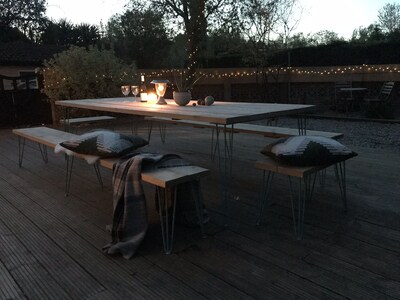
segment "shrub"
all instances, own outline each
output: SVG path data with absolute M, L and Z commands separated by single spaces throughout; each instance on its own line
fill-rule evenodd
M 58 120 L 57 113 L 54 101 L 61 100 L 67 100 L 114 97 L 121 96 L 120 85 L 132 83 L 135 79 L 136 66 L 130 65 L 126 65 L 114 55 L 112 51 L 106 50 L 102 50 L 92 47 L 88 49 L 74 46 L 69 49 L 56 55 L 51 59 L 44 62 L 45 68 L 43 72 L 44 86 L 43 90 L 51 102 L 53 122 L 54 123 Z

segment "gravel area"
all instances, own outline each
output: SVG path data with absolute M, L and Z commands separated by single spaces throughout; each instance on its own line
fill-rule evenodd
M 369 121 L 360 121 L 344 120 L 328 119 L 308 118 L 307 129 L 335 132 L 342 132 L 345 136 L 339 140 L 340 142 L 348 146 L 365 147 L 377 149 L 384 149 L 392 151 L 400 152 L 400 124 L 394 123 L 385 123 Z M 297 119 L 293 118 L 282 118 L 277 121 L 277 126 L 296 128 L 297 126 Z

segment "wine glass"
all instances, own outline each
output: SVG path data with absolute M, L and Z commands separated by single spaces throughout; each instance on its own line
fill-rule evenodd
M 135 86 L 131 86 L 131 90 L 133 95 L 134 95 L 135 99 L 136 102 L 137 100 L 137 96 L 139 93 L 139 86 L 133 85 Z
M 130 86 L 124 85 L 125 86 L 121 86 L 121 90 L 124 96 L 128 96 L 130 92 Z

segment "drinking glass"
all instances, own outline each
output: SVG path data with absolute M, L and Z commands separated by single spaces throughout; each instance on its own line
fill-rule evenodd
M 134 95 L 135 98 L 134 101 L 139 101 L 137 100 L 137 96 L 139 93 L 139 86 L 133 85 L 135 86 L 131 86 L 131 90 L 133 95 Z
M 130 86 L 129 86 L 123 85 L 125 86 L 121 86 L 121 90 L 124 96 L 128 96 L 130 92 Z

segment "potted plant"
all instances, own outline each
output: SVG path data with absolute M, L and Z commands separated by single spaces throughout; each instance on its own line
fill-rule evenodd
M 173 98 L 176 103 L 177 104 L 181 106 L 187 105 L 190 102 L 191 98 L 191 90 L 193 86 L 203 75 L 197 76 L 197 72 L 193 72 L 190 76 L 188 70 L 184 69 L 186 70 L 180 70 L 178 74 L 174 73 L 174 77 L 175 83 L 177 90 L 173 92 Z

